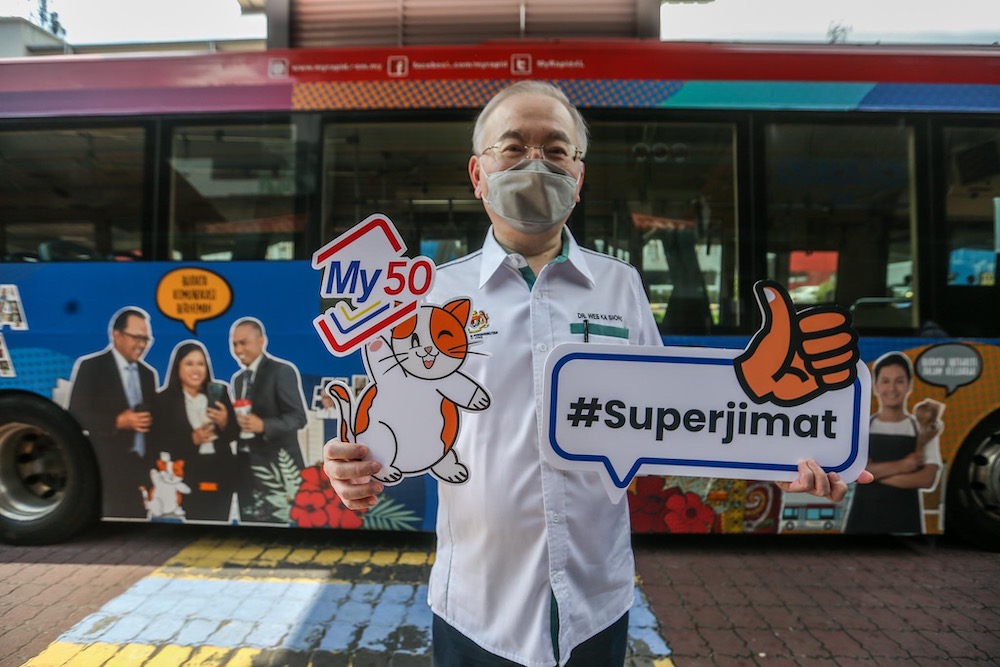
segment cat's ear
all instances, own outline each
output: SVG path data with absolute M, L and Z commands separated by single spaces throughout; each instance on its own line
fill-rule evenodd
M 467 324 L 471 309 L 471 301 L 467 298 L 461 298 L 449 302 L 444 305 L 443 308 L 455 316 L 463 325 L 463 326 Z

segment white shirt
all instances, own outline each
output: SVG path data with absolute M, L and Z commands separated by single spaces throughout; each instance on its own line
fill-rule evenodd
M 544 266 L 531 290 L 519 269 L 528 266 L 523 256 L 507 253 L 489 232 L 482 250 L 439 267 L 428 303 L 442 304 L 461 296 L 471 297 L 473 313 L 485 313 L 489 324 L 470 337 L 470 354 L 462 370 L 490 390 L 494 402 L 484 413 L 465 413 L 455 451 L 470 470 L 470 480 L 462 485 L 439 484 L 438 545 L 430 580 L 429 603 L 437 615 L 488 651 L 525 665 L 544 667 L 555 665 L 550 630 L 551 595 L 556 596 L 559 612 L 559 650 L 564 663 L 573 648 L 618 620 L 630 608 L 635 590 L 628 503 L 611 504 L 596 473 L 558 471 L 542 459 L 539 414 L 541 410 L 543 369 L 547 354 L 558 343 L 583 341 L 580 324 L 588 318 L 591 343 L 663 345 L 637 271 L 623 261 L 579 247 L 569 234 L 567 259 Z M 471 352 L 489 352 L 488 358 Z

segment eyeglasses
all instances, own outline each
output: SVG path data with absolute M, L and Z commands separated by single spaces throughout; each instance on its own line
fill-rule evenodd
M 125 331 L 121 331 L 120 333 L 130 338 L 138 343 L 146 344 L 148 345 L 152 339 L 148 336 L 139 334 L 135 334 Z
M 525 159 L 534 148 L 539 151 L 543 159 L 558 165 L 566 165 L 578 161 L 584 152 L 572 144 L 561 141 L 554 141 L 544 145 L 532 145 L 522 144 L 515 141 L 501 142 L 487 147 L 482 153 L 491 152 L 497 161 L 507 166 L 512 166 Z

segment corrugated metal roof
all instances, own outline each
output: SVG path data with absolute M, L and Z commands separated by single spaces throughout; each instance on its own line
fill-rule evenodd
M 290 45 L 296 47 L 374 46 L 469 43 L 514 39 L 659 37 L 659 0 L 493 0 L 489 2 L 470 0 L 290 0 Z

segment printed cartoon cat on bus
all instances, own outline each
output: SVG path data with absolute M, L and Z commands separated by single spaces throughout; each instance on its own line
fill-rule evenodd
M 338 405 L 341 419 L 340 438 L 347 442 L 361 442 L 369 448 L 372 458 L 382 463 L 382 469 L 375 478 L 388 485 L 398 484 L 404 477 L 429 472 L 442 481 L 456 485 L 468 481 L 469 472 L 453 447 L 460 428 L 460 410 L 479 411 L 487 409 L 491 403 L 490 393 L 475 380 L 459 370 L 470 353 L 466 327 L 471 309 L 471 300 L 461 297 L 442 305 L 421 305 L 413 316 L 391 329 L 390 337 L 381 336 L 369 342 L 364 349 L 364 361 L 370 382 L 355 401 L 349 388 L 341 382 L 331 382 L 325 389 Z

